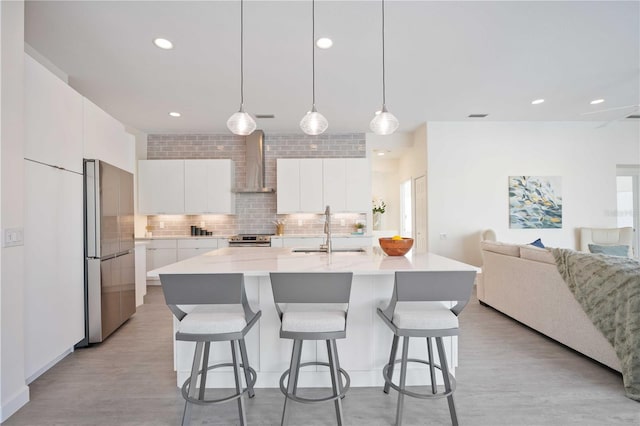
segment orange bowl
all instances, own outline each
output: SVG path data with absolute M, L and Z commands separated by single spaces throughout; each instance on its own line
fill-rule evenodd
M 391 238 L 379 238 L 379 242 L 380 246 L 385 253 L 389 256 L 403 256 L 412 248 L 414 239 L 410 238 L 403 238 L 400 240 L 394 240 Z

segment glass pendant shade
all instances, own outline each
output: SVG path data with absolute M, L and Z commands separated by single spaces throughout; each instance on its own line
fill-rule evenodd
M 323 133 L 328 127 L 328 122 L 326 118 L 320 113 L 316 109 L 314 105 L 312 110 L 306 113 L 302 119 L 300 123 L 300 127 L 305 134 L 312 135 L 318 135 Z
M 370 128 L 375 134 L 382 135 L 389 135 L 395 132 L 399 126 L 399 122 L 395 116 L 387 110 L 386 106 L 383 106 L 382 110 L 374 116 L 370 123 Z
M 257 126 L 255 121 L 250 114 L 246 113 L 241 107 L 240 110 L 232 115 L 227 122 L 227 126 L 230 131 L 235 134 L 245 136 L 249 135 L 255 130 Z

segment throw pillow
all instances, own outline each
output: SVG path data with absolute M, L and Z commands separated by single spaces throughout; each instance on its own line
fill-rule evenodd
M 538 239 L 528 244 L 541 248 L 545 248 L 544 244 L 542 243 L 540 238 L 538 238 Z
M 625 245 L 605 246 L 601 245 L 589 244 L 588 246 L 591 253 L 598 253 L 613 256 L 626 257 L 628 256 L 629 246 Z

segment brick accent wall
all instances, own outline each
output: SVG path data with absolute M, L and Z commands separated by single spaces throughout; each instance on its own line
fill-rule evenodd
M 276 193 L 237 193 L 236 198 L 236 215 L 179 216 L 148 216 L 148 226 L 155 236 L 180 236 L 189 234 L 191 225 L 200 226 L 203 221 L 204 227 L 215 235 L 226 236 L 242 233 L 258 233 L 275 234 L 275 219 L 286 220 L 285 234 L 321 234 L 323 230 L 322 215 L 276 215 Z M 276 158 L 362 158 L 366 156 L 365 133 L 349 133 L 347 134 L 325 134 L 317 136 L 294 134 L 265 134 L 265 186 L 276 188 Z M 245 137 L 229 134 L 148 134 L 147 159 L 233 159 L 236 166 L 236 187 L 245 186 Z M 353 231 L 353 223 L 366 220 L 365 215 L 351 214 L 333 215 L 332 228 L 333 233 L 349 233 Z M 165 228 L 159 228 L 162 221 Z

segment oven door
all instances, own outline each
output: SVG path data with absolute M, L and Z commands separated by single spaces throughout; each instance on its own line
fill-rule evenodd
M 230 248 L 241 247 L 271 247 L 271 246 L 270 242 L 262 242 L 258 243 L 254 242 L 230 242 L 228 243 Z

